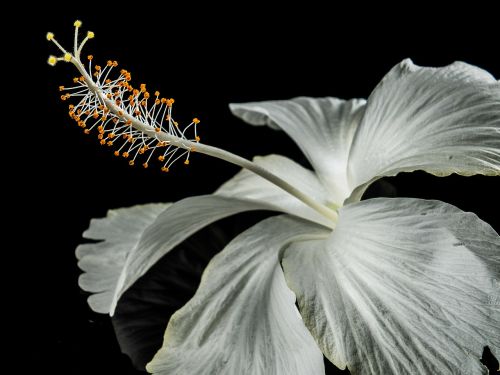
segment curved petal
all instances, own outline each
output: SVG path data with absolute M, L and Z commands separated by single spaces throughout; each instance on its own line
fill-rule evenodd
M 209 224 L 228 216 L 244 211 L 264 209 L 273 209 L 268 205 L 230 198 L 211 195 L 205 195 L 186 198 L 173 204 L 161 213 L 152 224 L 145 229 L 138 244 L 129 253 L 117 284 L 109 314 L 113 315 L 116 304 L 121 295 L 153 265 L 164 255 L 195 232 Z
M 282 374 L 324 374 L 323 358 L 320 351 L 304 325 L 294 305 L 295 297 L 286 285 L 279 262 L 280 251 L 291 241 L 316 236 L 326 236 L 329 232 L 321 227 L 292 217 L 281 216 L 265 220 L 239 235 L 220 253 L 213 258 L 204 272 L 200 286 L 193 298 L 172 316 L 167 328 L 163 347 L 147 367 L 148 371 L 157 374 L 256 374 L 275 375 Z
M 93 310 L 100 313 L 109 313 L 117 283 L 128 255 L 138 243 L 143 232 L 169 204 L 148 204 L 108 211 L 106 218 L 92 219 L 89 229 L 83 233 L 84 238 L 95 240 L 104 240 L 100 242 L 83 244 L 77 247 L 76 254 L 79 261 L 78 265 L 84 272 L 79 279 L 79 285 L 83 290 L 93 293 L 88 299 L 88 303 Z
M 487 370 L 479 362 L 484 345 L 488 345 L 497 358 L 500 352 L 500 238 L 490 226 L 471 214 L 441 202 L 412 199 L 390 199 L 380 198 L 349 205 L 341 210 L 337 228 L 327 241 L 303 242 L 294 244 L 284 253 L 283 266 L 288 284 L 296 294 L 303 319 L 327 357 L 340 368 L 348 367 L 352 374 L 414 374 L 427 375 L 486 374 Z
M 252 172 L 242 169 L 239 173 L 222 185 L 215 194 L 221 196 L 243 199 L 271 205 L 277 210 L 287 213 L 324 225 L 329 226 L 330 222 L 311 208 L 280 188 Z M 301 166 L 290 159 L 279 155 L 270 155 L 262 157 L 254 157 L 253 162 L 271 172 L 289 183 L 317 201 L 323 203 L 327 203 L 327 193 L 315 174 L 311 171 Z
M 361 99 L 354 99 L 347 101 L 335 98 L 312 98 L 300 97 L 292 100 L 231 104 L 230 108 L 234 114 L 252 125 L 266 125 L 284 130 L 297 144 L 301 148 L 327 189 L 333 203 L 340 205 L 351 192 L 346 176 L 347 162 L 349 152 L 354 133 L 364 112 L 365 101 Z
M 416 66 L 409 60 L 404 60 L 389 72 L 369 97 L 364 116 L 356 131 L 349 156 L 348 171 L 350 187 L 355 188 L 381 176 L 392 176 L 403 171 L 423 170 L 439 176 L 444 176 L 454 173 L 465 175 L 481 174 L 488 175 L 500 175 L 500 83 L 487 72 L 478 68 L 461 62 L 457 62 L 443 68 L 427 68 Z
M 270 212 L 256 211 L 242 213 L 223 219 L 209 225 L 190 236 L 164 256 L 153 266 L 121 296 L 112 319 L 113 327 L 122 352 L 130 357 L 137 370 L 145 371 L 145 366 L 162 345 L 163 337 L 169 318 L 192 298 L 198 287 L 204 270 L 213 256 L 224 249 L 229 242 L 245 230 L 273 214 Z

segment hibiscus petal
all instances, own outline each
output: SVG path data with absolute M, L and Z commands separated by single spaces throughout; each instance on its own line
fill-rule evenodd
M 294 215 L 326 226 L 331 225 L 331 222 L 311 208 L 280 188 L 252 172 L 242 169 L 239 173 L 220 187 L 215 194 L 222 196 L 243 199 L 272 205 L 276 210 Z M 278 155 L 270 155 L 263 157 L 255 157 L 253 160 L 254 163 L 268 170 L 317 201 L 323 203 L 327 203 L 327 193 L 315 174 L 311 171 L 305 168 L 288 158 Z
M 169 204 L 148 204 L 108 211 L 107 218 L 93 219 L 88 230 L 84 232 L 83 236 L 88 239 L 105 241 L 95 243 L 81 244 L 76 250 L 76 255 L 79 260 L 78 266 L 86 272 L 79 277 L 79 284 L 82 289 L 94 293 L 88 299 L 88 303 L 94 311 L 101 313 L 109 312 L 115 290 L 128 253 L 137 245 L 144 230 L 167 208 Z
M 296 294 L 304 321 L 327 357 L 338 367 L 348 367 L 352 374 L 487 374 L 487 369 L 478 362 L 484 346 L 488 345 L 495 356 L 500 356 L 500 238 L 490 226 L 471 213 L 466 213 L 443 202 L 412 199 L 390 199 L 380 198 L 349 205 L 341 209 L 338 224 L 329 240 L 296 243 L 289 247 L 284 254 L 283 267 L 288 284 Z
M 500 175 L 500 82 L 483 70 L 461 62 L 457 62 L 443 68 L 425 68 L 414 65 L 410 60 L 404 60 L 389 72 L 369 97 L 364 116 L 356 131 L 350 152 L 348 166 L 349 186 L 355 188 L 381 176 L 392 176 L 403 171 L 423 170 L 438 176 L 444 176 L 454 173 L 465 175 L 483 174 L 488 175 Z
M 352 193 L 346 177 L 347 161 L 354 133 L 364 112 L 365 101 L 361 99 L 355 99 L 347 101 L 335 98 L 311 98 L 301 97 L 290 100 L 234 104 L 229 105 L 234 115 L 253 125 L 268 125 L 273 128 L 279 128 L 283 130 L 294 140 L 304 153 L 325 186 L 333 203 L 340 204 Z
M 86 273 L 80 277 L 80 285 L 84 290 L 97 293 L 89 297 L 89 304 L 94 311 L 113 315 L 117 303 L 122 294 L 164 255 L 195 232 L 209 224 L 225 217 L 244 211 L 263 209 L 273 209 L 270 205 L 224 197 L 207 195 L 187 198 L 170 205 L 147 205 L 110 211 L 108 218 L 93 220 L 89 229 L 83 234 L 87 238 L 105 241 L 97 243 L 80 245 L 77 249 L 77 256 L 80 260 L 79 265 Z
M 301 319 L 294 304 L 295 298 L 292 292 L 287 288 L 279 262 L 280 251 L 291 241 L 318 236 L 327 236 L 329 232 L 321 227 L 298 219 L 281 216 L 265 220 L 238 236 L 220 253 L 212 259 L 204 273 L 200 286 L 194 297 L 171 317 L 165 335 L 164 346 L 147 366 L 148 371 L 157 374 L 277 374 L 324 374 L 324 367 L 321 353 Z
M 121 295 L 153 265 L 162 257 L 189 236 L 207 225 L 225 217 L 244 211 L 264 209 L 273 209 L 268 205 L 230 198 L 211 195 L 205 195 L 186 198 L 173 204 L 161 213 L 153 223 L 145 229 L 137 245 L 129 253 L 117 284 L 109 314 L 113 315 L 116 304 Z

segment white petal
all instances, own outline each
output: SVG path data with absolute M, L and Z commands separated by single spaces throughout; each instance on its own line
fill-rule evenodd
M 209 195 L 186 198 L 177 202 L 161 213 L 153 223 L 146 228 L 139 242 L 129 253 L 117 284 L 109 314 L 113 315 L 116 304 L 121 295 L 153 265 L 163 256 L 195 232 L 209 224 L 223 218 L 243 211 L 263 209 L 269 209 L 270 206 L 253 202 Z
M 126 258 L 138 243 L 143 232 L 157 217 L 163 211 L 167 208 L 168 204 L 148 204 L 108 211 L 106 218 L 92 220 L 89 229 L 82 234 L 86 239 L 105 240 L 101 242 L 79 245 L 76 251 L 76 255 L 79 260 L 78 266 L 86 272 L 79 277 L 79 284 L 82 289 L 94 293 L 88 300 L 89 304 L 94 311 L 108 314 L 117 283 L 124 266 Z
M 500 83 L 485 71 L 465 63 L 457 62 L 443 68 L 425 68 L 416 66 L 409 60 L 404 60 L 390 71 L 369 97 L 365 114 L 354 136 L 348 164 L 350 186 L 354 188 L 370 181 L 378 176 L 391 176 L 403 171 L 424 170 L 435 175 L 442 176 L 457 173 L 463 175 L 483 174 L 488 175 L 500 175 Z
M 279 262 L 280 251 L 289 241 L 318 236 L 326 236 L 329 232 L 311 223 L 289 217 L 280 216 L 268 219 L 245 231 L 235 239 L 220 253 L 212 259 L 204 273 L 200 287 L 192 299 L 172 316 L 167 328 L 163 347 L 147 367 L 148 371 L 158 375 L 168 374 L 231 375 L 238 374 L 289 375 L 302 374 L 307 375 L 324 374 L 322 354 L 307 330 L 294 305 L 295 297 L 286 285 Z
M 288 284 L 296 294 L 303 319 L 325 354 L 333 363 L 342 368 L 347 366 L 353 375 L 384 374 L 457 375 L 487 374 L 487 370 L 479 362 L 483 348 L 486 344 L 498 358 L 500 351 L 500 238 L 490 226 L 471 214 L 441 202 L 412 199 L 388 199 L 380 198 L 349 205 L 341 209 L 338 225 L 329 240 L 296 243 L 286 250 L 282 264 Z
M 236 115 L 252 125 L 268 125 L 274 128 L 281 128 L 294 140 L 304 153 L 328 191 L 332 201 L 340 205 L 351 192 L 346 176 L 347 160 L 354 133 L 364 112 L 365 101 L 360 99 L 346 101 L 334 98 L 320 98 L 316 99 L 302 97 L 284 101 L 275 101 L 235 104 L 230 105 L 232 112 Z
M 215 194 L 217 195 L 249 200 L 268 204 L 273 206 L 276 210 L 298 216 L 314 222 L 328 226 L 330 222 L 322 216 L 296 198 L 275 185 L 252 172 L 242 169 L 236 176 L 229 180 L 220 187 Z M 309 196 L 321 203 L 327 204 L 328 197 L 327 193 L 315 174 L 311 171 L 301 166 L 290 159 L 279 155 L 269 155 L 264 157 L 255 157 L 253 160 L 256 164 L 268 170 Z

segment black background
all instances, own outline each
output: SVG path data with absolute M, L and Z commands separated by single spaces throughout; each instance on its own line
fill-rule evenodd
M 487 8 L 464 9 L 461 15 L 431 7 L 416 6 L 410 9 L 338 9 L 332 11 L 306 3 L 297 8 L 282 3 L 282 10 L 271 12 L 268 6 L 252 2 L 226 7 L 211 4 L 203 7 L 168 5 L 168 11 L 160 11 L 152 4 L 144 2 L 131 9 L 118 4 L 89 3 L 82 9 L 58 8 L 52 15 L 49 4 L 42 10 L 32 9 L 11 15 L 21 21 L 11 31 L 22 58 L 18 65 L 23 71 L 8 71 L 6 79 L 15 78 L 17 83 L 13 86 L 21 105 L 13 125 L 30 132 L 12 136 L 13 156 L 8 167 L 12 177 L 6 184 L 19 192 L 27 190 L 19 201 L 13 221 L 20 244 L 11 250 L 20 257 L 15 268 L 16 295 L 21 302 L 14 312 L 20 320 L 15 350 L 23 355 L 22 369 L 31 368 L 56 374 L 135 374 L 128 358 L 121 354 L 108 317 L 91 312 L 77 284 L 78 270 L 73 252 L 91 218 L 104 216 L 107 209 L 151 202 L 174 201 L 190 195 L 209 193 L 238 170 L 234 166 L 195 154 L 188 168 L 176 164 L 168 176 L 155 169 L 130 168 L 125 161 L 114 157 L 110 149 L 99 146 L 94 136 L 85 136 L 67 117 L 67 103 L 59 103 L 58 85 L 69 85 L 76 71 L 68 64 L 60 63 L 53 69 L 46 64 L 47 55 L 58 52 L 45 39 L 46 32 L 51 30 L 66 47 L 72 42 L 73 20 L 83 20 L 83 29 L 97 33 L 84 52 L 93 54 L 96 61 L 118 60 L 121 66 L 132 72 L 134 83 L 146 82 L 149 89 L 176 98 L 175 115 L 183 124 L 195 116 L 202 120 L 200 131 L 203 142 L 224 148 L 246 157 L 276 153 L 299 157 L 297 147 L 282 134 L 266 129 L 249 127 L 230 115 L 227 103 L 308 96 L 366 97 L 389 69 L 407 56 L 419 65 L 438 66 L 461 60 L 477 65 L 500 77 L 500 58 L 498 54 L 498 28 L 494 18 L 495 10 Z M 401 196 L 440 199 L 476 213 L 499 231 L 498 205 L 499 179 L 480 177 L 465 178 L 456 176 L 441 179 L 417 173 L 391 179 Z

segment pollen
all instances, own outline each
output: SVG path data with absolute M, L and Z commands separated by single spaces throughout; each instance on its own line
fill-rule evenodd
M 76 20 L 74 23 L 74 25 L 77 29 L 78 28 L 82 26 L 82 22 L 80 20 Z
M 90 31 L 88 31 L 87 36 L 88 39 L 93 39 L 95 36 L 94 32 Z
M 65 53 L 63 59 L 64 57 L 64 61 L 69 62 L 71 61 L 72 57 L 73 56 L 69 53 Z
M 54 33 L 50 32 L 49 31 L 46 35 L 46 39 L 49 41 L 52 41 L 54 38 Z

